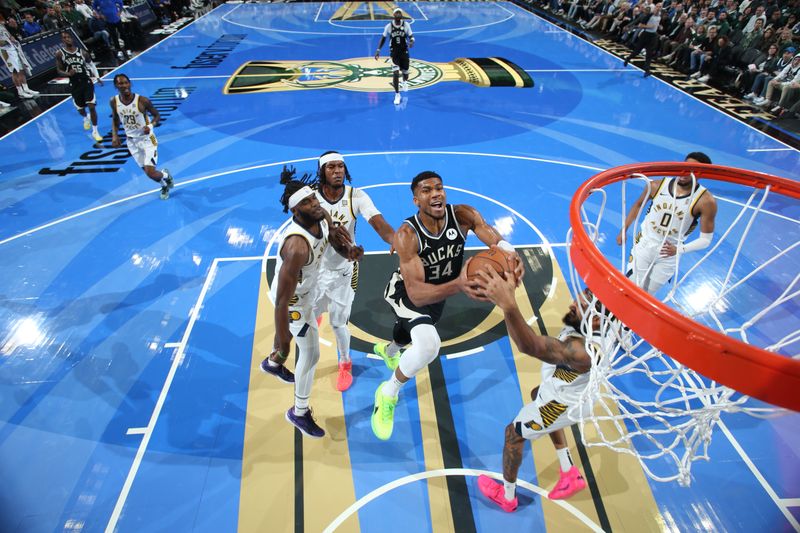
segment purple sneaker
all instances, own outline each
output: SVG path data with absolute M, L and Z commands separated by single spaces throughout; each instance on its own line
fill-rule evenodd
M 272 368 L 268 363 L 269 358 L 265 358 L 260 364 L 260 368 L 262 372 L 275 376 L 276 378 L 285 383 L 294 383 L 295 381 L 294 374 L 281 364 Z
M 306 436 L 312 438 L 321 438 L 325 436 L 325 431 L 317 425 L 312 416 L 310 408 L 303 416 L 296 416 L 294 413 L 294 406 L 286 412 L 286 420 L 292 424 Z

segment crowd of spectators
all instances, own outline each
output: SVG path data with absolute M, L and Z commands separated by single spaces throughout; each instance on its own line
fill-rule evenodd
M 782 118 L 800 118 L 800 0 L 666 0 L 658 3 L 648 0 L 530 0 L 532 4 L 594 35 L 620 43 L 637 52 L 641 49 L 647 58 L 645 75 L 649 74 L 650 60 L 662 63 L 698 82 L 712 85 Z
M 13 37 L 22 42 L 43 32 L 72 28 L 95 57 L 115 56 L 119 61 L 130 57 L 133 51 L 142 50 L 146 45 L 142 28 L 137 18 L 128 10 L 132 0 L 70 0 L 53 1 L 32 0 L 0 0 L 0 13 L 4 14 L 6 28 Z M 190 0 L 146 0 L 162 24 L 169 24 L 190 11 Z

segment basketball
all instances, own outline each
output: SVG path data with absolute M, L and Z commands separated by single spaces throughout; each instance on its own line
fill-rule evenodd
M 481 270 L 493 270 L 502 276 L 506 270 L 514 271 L 514 261 L 513 256 L 496 247 L 481 251 L 475 255 L 467 265 L 467 275 L 468 279 L 473 279 L 477 276 L 477 272 Z

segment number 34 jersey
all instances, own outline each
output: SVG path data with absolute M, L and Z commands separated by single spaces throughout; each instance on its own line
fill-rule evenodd
M 439 235 L 434 235 L 429 232 L 420 221 L 417 214 L 408 218 L 403 222 L 410 225 L 414 230 L 417 236 L 419 249 L 418 253 L 424 268 L 425 283 L 442 284 L 455 279 L 460 275 L 463 261 L 465 238 L 457 221 L 453 204 L 447 204 L 445 210 L 445 226 Z

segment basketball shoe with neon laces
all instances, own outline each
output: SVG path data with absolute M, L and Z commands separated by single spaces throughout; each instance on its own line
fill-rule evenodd
M 378 343 L 373 345 L 373 353 L 378 356 L 382 358 L 386 365 L 390 370 L 395 370 L 399 364 L 400 354 L 399 352 L 393 356 L 389 356 L 386 351 L 388 343 Z
M 398 398 L 392 398 L 383 394 L 382 389 L 386 382 L 382 382 L 378 387 L 375 394 L 375 402 L 371 420 L 372 429 L 375 436 L 381 440 L 387 440 L 391 437 L 393 430 L 393 421 L 395 408 L 397 404 Z

